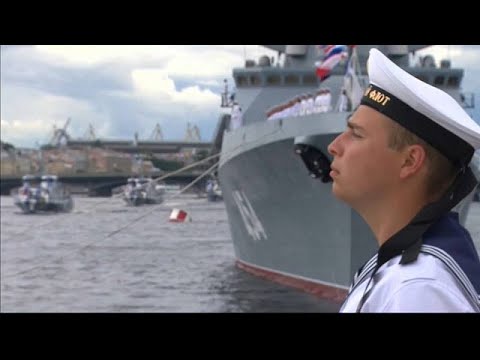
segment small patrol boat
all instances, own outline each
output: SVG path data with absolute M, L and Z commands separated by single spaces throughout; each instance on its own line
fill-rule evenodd
M 14 204 L 20 208 L 23 213 L 33 213 L 46 211 L 59 212 L 69 212 L 73 209 L 74 203 L 70 193 L 63 183 L 61 183 L 56 175 L 45 175 L 41 176 L 29 175 L 23 175 L 22 180 L 23 184 L 20 188 L 14 189 L 12 195 L 14 199 Z
M 124 187 L 123 198 L 127 205 L 136 206 L 147 204 L 159 204 L 163 202 L 165 192 L 165 188 L 162 184 L 158 184 L 150 178 L 139 177 L 141 178 L 129 178 L 126 185 Z
M 219 201 L 223 199 L 223 196 L 222 191 L 218 182 L 218 180 L 214 179 L 210 179 L 207 181 L 206 188 L 206 192 L 208 201 L 211 202 Z

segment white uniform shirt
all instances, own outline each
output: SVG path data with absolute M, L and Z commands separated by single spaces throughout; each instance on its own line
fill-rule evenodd
M 340 96 L 339 112 L 343 112 L 347 111 L 348 103 L 348 99 L 346 95 L 342 93 Z
M 231 129 L 233 130 L 238 128 L 242 126 L 243 121 L 242 117 L 242 113 L 241 109 L 238 105 L 234 105 L 232 109 L 231 118 Z
M 314 113 L 314 99 L 313 97 L 309 97 L 306 102 L 306 106 L 305 115 L 308 115 Z
M 429 254 L 420 253 L 416 261 L 409 264 L 399 265 L 401 255 L 394 257 L 381 266 L 369 284 L 370 275 L 350 293 L 339 312 L 355 312 L 368 284 L 369 289 L 374 286 L 359 312 L 473 312 L 478 311 L 466 296 L 463 287 L 441 260 Z
M 326 92 L 324 96 L 324 107 L 325 105 L 324 111 L 327 112 L 331 111 L 331 94 L 330 92 Z
M 296 117 L 300 115 L 301 103 L 297 101 L 294 105 L 293 107 L 293 111 L 292 116 Z
M 302 99 L 300 105 L 301 103 L 300 110 L 300 116 L 302 116 L 306 115 L 307 107 L 307 99 Z
M 317 94 L 314 100 L 314 113 L 320 113 L 322 110 L 322 96 L 320 93 L 318 96 Z

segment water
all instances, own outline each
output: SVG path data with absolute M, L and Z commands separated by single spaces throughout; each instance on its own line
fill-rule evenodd
M 74 211 L 70 214 L 47 214 L 25 215 L 19 213 L 11 198 L 1 196 L 1 312 L 10 312 L 337 312 L 338 306 L 308 294 L 254 277 L 236 268 L 225 208 L 223 202 L 211 203 L 193 196 L 185 196 L 158 206 L 126 207 L 120 199 L 76 198 Z M 173 207 L 183 208 L 191 215 L 193 221 L 186 223 L 169 223 L 168 218 Z M 113 236 L 106 236 L 139 218 L 141 219 Z
M 339 306 L 308 294 L 254 277 L 236 268 L 224 203 L 211 203 L 193 196 L 184 196 L 158 206 L 126 207 L 120 199 L 88 198 L 76 198 L 74 212 L 70 214 L 47 214 L 25 215 L 19 213 L 11 198 L 1 196 L 1 312 L 276 312 L 336 312 Z M 467 223 L 478 249 L 480 249 L 480 203 L 473 203 Z M 172 207 L 178 207 L 187 211 L 192 218 L 192 222 L 171 224 L 168 220 Z M 124 227 L 126 229 L 108 237 L 113 232 Z

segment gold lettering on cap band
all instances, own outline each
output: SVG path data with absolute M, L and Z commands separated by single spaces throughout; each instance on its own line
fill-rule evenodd
M 360 104 L 370 107 L 378 111 L 387 116 L 428 143 L 449 159 L 453 164 L 459 168 L 469 163 L 474 152 L 474 147 L 460 137 L 437 123 L 430 118 L 417 111 L 412 107 L 395 96 L 373 84 L 369 84 L 361 100 Z
M 372 88 L 370 85 L 366 90 L 364 94 L 364 96 L 368 96 L 369 92 L 373 89 Z
M 377 90 L 372 91 L 372 87 L 370 85 L 365 92 L 364 95 L 377 103 L 382 105 L 383 107 L 387 104 L 390 99 L 390 97 Z

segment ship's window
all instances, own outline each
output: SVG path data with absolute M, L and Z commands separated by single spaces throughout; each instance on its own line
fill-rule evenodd
M 447 78 L 447 84 L 448 86 L 457 87 L 459 86 L 459 78 L 454 76 Z
M 259 76 L 257 75 L 251 75 L 250 78 L 250 85 L 255 86 L 259 86 L 261 84 L 261 80 Z
M 242 87 L 247 86 L 247 77 L 242 75 L 240 75 L 236 77 L 236 86 L 238 87 Z
M 435 77 L 434 81 L 434 85 L 439 86 L 439 85 L 443 85 L 445 81 L 445 77 L 443 76 L 439 76 Z
M 272 86 L 279 85 L 281 83 L 281 79 L 279 75 L 269 75 L 268 77 L 267 75 L 266 81 L 267 85 Z
M 416 77 L 420 80 L 424 82 L 429 83 L 429 78 L 427 76 L 421 75 L 417 75 Z
M 299 83 L 299 79 L 298 75 L 294 74 L 289 74 L 285 76 L 285 84 L 288 85 L 298 85 Z
M 308 75 L 304 75 L 303 80 L 303 84 L 306 85 L 316 85 L 318 81 L 318 80 L 315 74 L 306 74 Z

